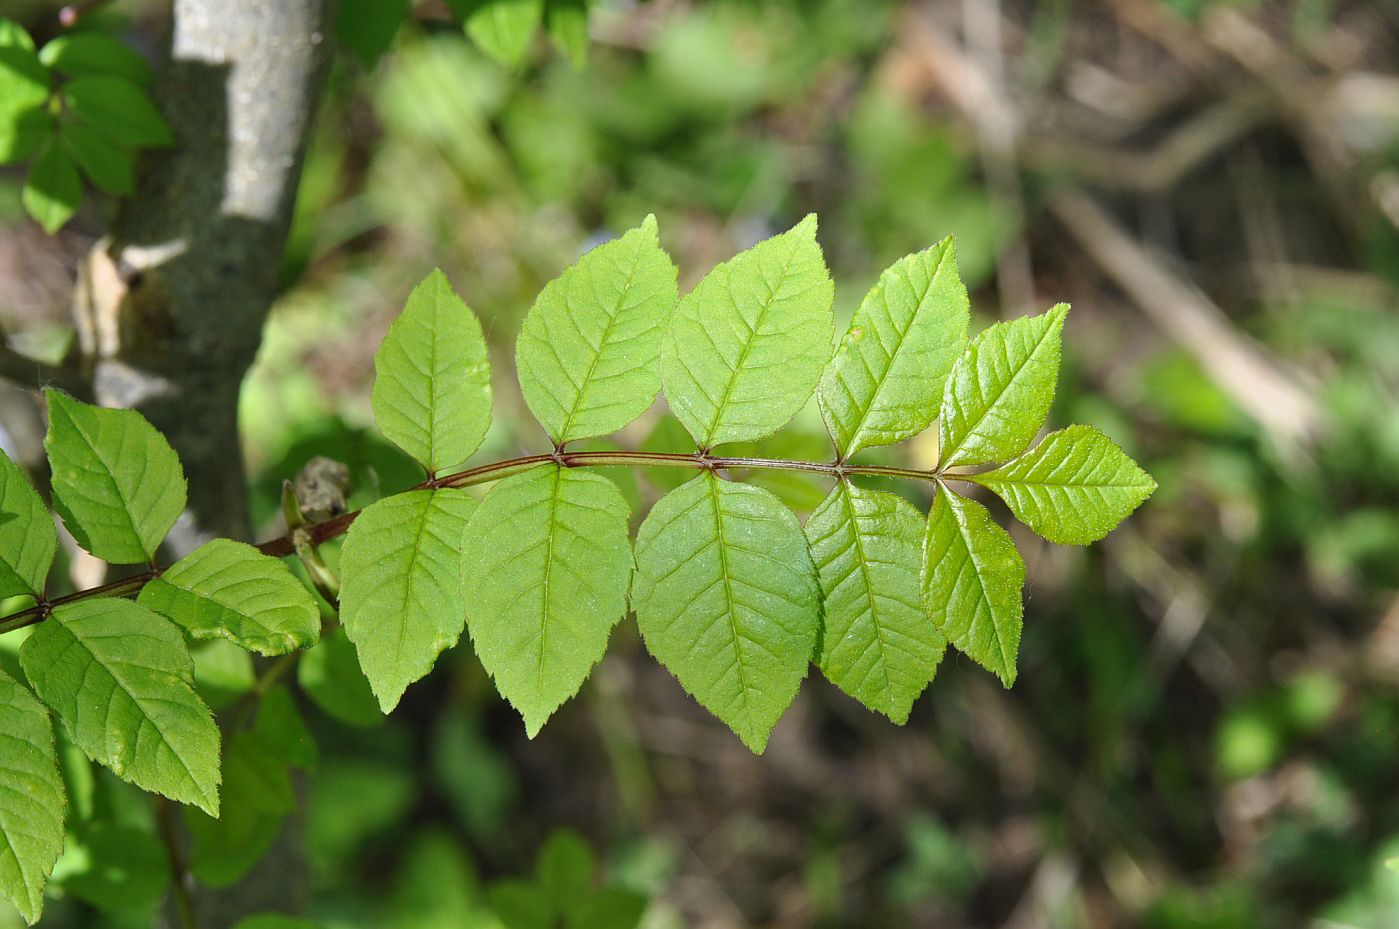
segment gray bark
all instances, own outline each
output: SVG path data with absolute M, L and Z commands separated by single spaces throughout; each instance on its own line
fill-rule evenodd
M 125 204 L 110 236 L 97 245 L 81 271 L 75 307 L 81 352 L 98 401 L 105 405 L 137 408 L 165 433 L 183 460 L 190 486 L 189 510 L 173 546 L 182 550 L 213 536 L 249 537 L 245 474 L 238 441 L 237 402 L 240 384 L 257 351 L 265 319 L 274 298 L 306 143 L 317 105 L 330 44 L 330 0 L 174 0 L 169 62 L 158 83 L 157 98 L 177 141 L 173 149 L 147 154 L 136 195 Z

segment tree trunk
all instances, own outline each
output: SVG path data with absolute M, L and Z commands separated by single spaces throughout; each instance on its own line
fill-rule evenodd
M 264 323 L 275 295 L 305 148 L 317 105 L 330 43 L 331 0 L 175 0 L 169 62 L 157 85 L 157 98 L 177 141 L 173 148 L 146 156 L 136 195 L 123 205 L 111 235 L 96 245 L 80 274 L 75 306 L 81 351 L 99 403 L 137 408 L 165 433 L 183 461 L 189 483 L 189 508 L 171 541 L 178 552 L 215 536 L 249 537 L 245 473 L 238 439 L 237 406 L 240 385 L 257 351 Z

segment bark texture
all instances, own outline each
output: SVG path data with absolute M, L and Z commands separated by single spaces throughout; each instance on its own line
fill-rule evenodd
M 330 44 L 331 0 L 174 0 L 169 62 L 158 83 L 157 98 L 177 141 L 173 148 L 147 156 L 136 195 L 124 205 L 110 236 L 98 243 L 81 270 L 75 307 L 80 351 L 99 403 L 137 408 L 167 435 L 183 460 L 190 485 L 189 510 L 172 540 L 175 549 L 187 549 L 213 536 L 249 537 L 245 474 L 238 440 L 237 403 L 240 384 L 256 353 L 267 314 L 278 289 L 281 264 L 307 139 L 315 114 Z

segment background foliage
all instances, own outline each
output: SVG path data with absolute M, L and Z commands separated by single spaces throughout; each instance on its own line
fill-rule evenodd
M 645 660 L 634 624 L 622 623 L 591 683 L 531 742 L 465 649 L 410 692 L 386 723 L 343 635 L 331 635 L 296 668 L 297 702 L 320 750 L 295 760 L 309 850 L 309 915 L 321 926 L 489 926 L 503 912 L 520 925 L 545 925 L 571 893 L 629 906 L 644 894 L 651 926 L 1399 926 L 1399 813 L 1392 787 L 1399 764 L 1399 481 L 1399 329 L 1393 192 L 1399 149 L 1393 106 L 1399 25 L 1386 2 L 1114 0 L 1045 3 L 663 2 L 595 8 L 585 69 L 499 24 L 464 31 L 427 3 L 398 32 L 338 58 L 303 184 L 282 298 L 242 402 L 255 501 L 265 534 L 277 532 L 280 484 L 319 453 L 350 465 L 354 506 L 416 482 L 415 466 L 371 431 L 372 352 L 414 283 L 439 264 L 482 318 L 497 375 L 496 410 L 480 454 L 504 458 L 547 442 L 510 380 L 516 332 L 537 291 L 588 244 L 655 214 L 683 279 L 818 210 L 842 327 L 876 273 L 901 255 L 955 233 L 978 332 L 985 323 L 1073 301 L 1052 425 L 1088 422 L 1121 443 L 1162 485 L 1150 505 L 1108 541 L 1088 550 L 1057 548 L 1012 528 L 1028 567 L 1027 624 L 1014 691 L 951 655 L 901 730 L 812 678 L 758 760 Z M 70 841 L 45 926 L 146 925 L 169 879 L 149 807 L 101 773 L 69 790 L 76 814 L 101 809 L 110 823 Z M 112 209 L 100 183 L 55 240 L 24 218 L 24 170 L 0 174 L 0 314 L 23 348 L 57 358 L 67 329 L 68 269 Z M 224 831 L 190 814 L 198 878 L 226 882 L 250 847 L 268 846 L 295 804 L 276 790 Z M 1214 330 L 1180 330 L 1165 290 L 1142 294 L 1114 260 L 1117 226 L 1148 246 L 1152 265 L 1222 310 Z M 1219 358 L 1220 332 L 1262 351 L 1303 390 L 1324 430 L 1288 430 L 1259 411 L 1293 408 Z M 195 680 L 215 708 L 232 706 L 251 683 L 251 668 L 214 641 L 195 650 Z M 139 51 L 156 48 L 164 7 L 124 1 L 100 15 Z M 752 451 L 815 459 L 827 454 L 819 408 L 810 403 L 789 433 Z M 5 451 L 33 462 L 32 409 L 8 390 L 2 397 Z M 754 479 L 804 513 L 821 505 L 825 485 L 784 473 Z M 248 753 L 299 745 L 271 700 Z M 630 479 L 623 494 L 650 500 L 689 475 L 654 471 Z M 681 423 L 650 418 L 626 439 L 680 448 Z M 890 462 L 926 464 L 935 453 L 927 434 Z M 1106 232 L 1078 207 L 1085 191 L 1116 220 Z M 23 2 L 6 13 L 42 28 L 52 10 Z M 561 825 L 577 830 L 602 864 L 596 875 L 577 839 L 549 837 Z M 0 664 L 14 672 L 18 642 L 3 637 Z M 115 922 L 89 905 L 126 909 Z

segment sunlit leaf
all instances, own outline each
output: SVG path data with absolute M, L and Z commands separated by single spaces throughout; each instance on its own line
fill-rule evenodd
M 20 684 L 0 672 L 0 784 L 0 894 L 11 901 L 30 925 L 37 922 L 42 911 L 45 885 L 64 844 L 65 792 L 59 770 L 52 726 L 45 708 Z
M 0 599 L 22 595 L 36 596 L 42 594 L 56 550 L 56 534 L 51 516 L 24 473 L 4 452 L 0 450 Z

